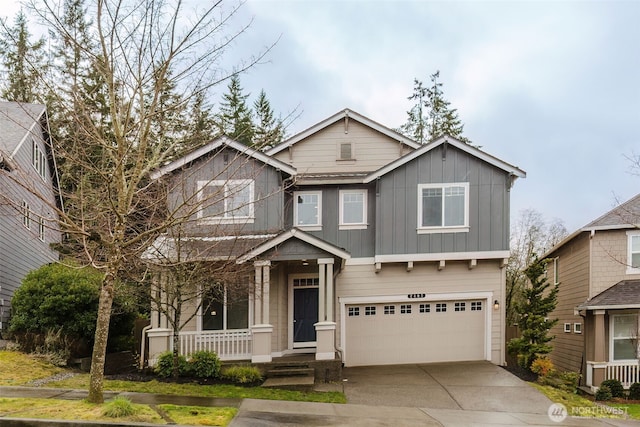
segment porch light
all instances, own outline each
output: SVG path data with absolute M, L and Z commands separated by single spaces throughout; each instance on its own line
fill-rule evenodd
M 309 264 L 309 263 L 306 259 L 302 259 L 302 265 L 304 266 L 308 266 Z
M 499 301 L 497 300 L 495 300 L 493 306 L 494 310 L 499 310 L 500 306 Z

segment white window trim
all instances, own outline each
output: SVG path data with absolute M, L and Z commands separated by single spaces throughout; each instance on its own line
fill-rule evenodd
M 38 216 L 38 236 L 40 240 L 44 242 L 45 240 L 45 224 L 44 217 L 42 216 Z
M 45 154 L 38 144 L 35 138 L 32 138 L 32 165 L 40 177 L 44 180 L 46 180 L 46 158 Z
M 571 323 L 564 323 L 564 330 L 563 328 L 564 333 L 570 333 L 571 331 Z
M 640 274 L 640 268 L 636 268 L 632 267 L 632 241 L 634 236 L 640 238 L 640 231 L 636 230 L 631 231 L 627 231 L 627 265 L 626 274 Z
M 618 314 L 616 315 L 610 315 L 609 318 L 609 361 L 612 362 L 633 361 L 637 361 L 637 359 L 614 359 L 614 331 L 615 317 L 624 316 L 632 316 L 636 317 L 637 322 L 638 314 Z M 617 337 L 620 339 L 632 339 L 637 337 L 628 336 L 630 337 Z M 636 322 L 636 329 L 638 327 Z
M 22 222 L 23 226 L 27 229 L 31 229 L 31 211 L 29 203 L 23 199 L 22 204 Z
M 367 202 L 368 196 L 368 190 L 363 189 L 352 190 L 339 190 L 339 230 L 362 229 L 366 229 L 368 226 L 368 221 L 367 214 L 368 206 Z M 343 196 L 347 194 L 363 194 L 363 213 L 362 211 L 363 222 L 357 223 L 348 223 L 344 222 L 344 200 Z
M 198 203 L 203 203 L 203 189 L 207 186 L 212 186 L 223 187 L 224 191 L 224 209 L 223 216 L 216 216 L 214 217 L 204 216 L 202 207 L 198 208 L 197 215 L 199 222 L 206 224 L 249 224 L 254 223 L 255 217 L 255 182 L 251 179 L 238 179 L 234 180 L 221 180 L 197 181 L 198 191 Z M 249 204 L 249 216 L 226 216 L 232 213 L 227 206 L 228 200 L 228 185 L 248 186 L 251 197 Z
M 317 190 L 315 191 L 297 191 L 293 193 L 294 215 L 294 227 L 296 227 L 308 231 L 318 231 L 322 230 L 322 190 Z M 297 198 L 302 195 L 318 195 L 318 205 L 317 209 L 318 211 L 317 220 L 317 224 L 303 224 L 305 225 L 298 224 L 298 207 Z
M 559 284 L 559 257 L 557 257 L 553 258 L 554 280 L 554 284 Z
M 576 334 L 581 334 L 582 332 L 582 323 L 578 322 L 575 322 L 573 326 L 573 332 Z
M 418 212 L 417 219 L 417 234 L 424 234 L 450 232 L 468 232 L 470 228 L 469 225 L 469 182 L 463 182 L 461 183 L 448 183 L 426 184 L 418 184 L 417 205 Z M 460 226 L 431 226 L 427 227 L 422 225 L 422 193 L 423 189 L 434 188 L 439 188 L 443 190 L 450 187 L 463 187 L 465 192 L 464 199 L 464 224 Z
M 198 332 L 209 331 L 226 331 L 245 330 L 250 328 L 253 322 L 252 317 L 252 305 L 249 297 L 247 302 L 248 306 L 248 328 L 236 329 L 227 329 L 228 309 L 228 295 L 227 286 L 225 283 L 223 293 L 223 299 L 222 303 L 223 307 L 223 329 L 215 330 L 206 330 L 203 328 L 204 318 L 204 309 L 203 304 L 202 291 L 198 297 L 198 320 L 196 323 L 196 329 Z

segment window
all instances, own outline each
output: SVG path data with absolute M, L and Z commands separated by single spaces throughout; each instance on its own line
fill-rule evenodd
M 447 306 L 447 304 L 445 303 L 437 303 L 436 306 L 436 312 L 446 312 Z
M 360 315 L 359 307 L 349 307 L 348 311 L 348 315 L 349 317 L 358 316 Z
M 559 282 L 559 258 L 557 257 L 553 259 L 554 280 L 554 284 L 558 284 Z
M 564 323 L 564 332 L 566 333 L 570 333 L 571 331 L 571 323 Z
M 419 312 L 422 313 L 429 313 L 430 311 L 430 304 L 420 304 L 419 308 Z
M 43 217 L 39 215 L 38 220 L 38 230 L 39 238 L 41 241 L 45 241 L 45 222 Z
M 366 306 L 365 309 L 365 316 L 372 316 L 376 314 L 376 307 L 374 306 Z
M 412 306 L 408 304 L 406 305 L 404 304 L 400 306 L 400 313 L 403 314 L 410 314 L 412 311 Z
M 445 231 L 460 232 L 468 231 L 469 183 L 454 183 L 452 184 L 422 184 L 418 185 L 418 232 L 424 233 Z
M 627 270 L 627 274 L 640 274 L 640 231 L 627 231 L 628 241 L 628 253 Z
M 31 224 L 30 211 L 30 205 L 25 201 L 22 202 L 22 207 L 23 225 L 28 229 L 30 229 Z
M 458 312 L 461 311 L 465 311 L 466 309 L 466 303 L 464 302 L 456 302 L 454 305 L 454 311 Z
M 481 311 L 482 309 L 482 301 L 472 301 L 471 304 L 471 311 Z
M 395 305 L 385 305 L 384 308 L 384 314 L 387 315 L 391 314 L 395 314 Z
M 198 213 L 198 218 L 208 223 L 220 223 L 224 224 L 237 223 L 253 223 L 254 215 L 254 180 L 224 180 L 202 181 L 198 181 L 199 191 L 198 196 L 201 207 Z
M 367 227 L 367 190 L 341 190 L 339 193 L 340 202 L 339 207 L 339 229 L 363 229 Z
M 580 323 L 574 323 L 574 333 L 579 334 L 583 333 L 582 332 L 582 324 Z
M 32 138 L 32 164 L 40 176 L 44 179 L 46 178 L 46 157 L 44 153 L 40 147 L 37 143 L 35 139 Z
M 625 315 L 613 315 L 611 325 L 611 335 L 612 360 L 629 360 L 637 358 L 638 317 L 634 314 L 627 314 Z
M 321 229 L 322 223 L 322 217 L 321 213 L 322 207 L 322 193 L 319 191 L 309 191 L 307 192 L 294 192 L 294 201 L 295 205 L 294 210 L 294 222 L 295 226 L 318 230 Z
M 248 312 L 249 302 L 247 296 L 237 296 L 227 291 L 227 286 L 217 287 L 203 297 L 202 306 L 202 330 L 248 329 Z

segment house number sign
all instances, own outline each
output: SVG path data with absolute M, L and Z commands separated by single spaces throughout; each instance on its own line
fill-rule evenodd
M 406 296 L 410 299 L 414 299 L 427 297 L 425 293 L 416 293 L 414 294 L 409 294 Z

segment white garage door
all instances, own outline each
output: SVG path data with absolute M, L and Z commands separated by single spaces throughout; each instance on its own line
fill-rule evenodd
M 462 301 L 408 302 L 396 303 L 354 304 L 346 306 L 345 333 L 345 365 L 352 366 L 480 360 L 485 359 L 486 332 L 485 330 L 486 300 L 466 300 Z

